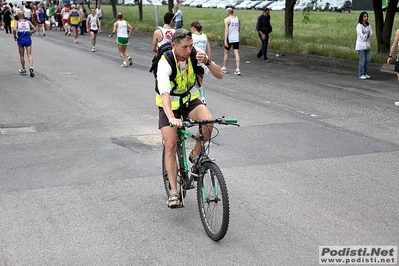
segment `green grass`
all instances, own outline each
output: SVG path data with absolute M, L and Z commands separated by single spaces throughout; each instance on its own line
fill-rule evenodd
M 273 31 L 270 36 L 270 40 L 269 49 L 274 50 L 324 56 L 328 57 L 358 60 L 357 52 L 354 50 L 356 39 L 356 29 L 359 13 L 357 12 L 350 13 L 328 12 L 310 12 L 310 19 L 307 24 L 302 22 L 303 18 L 302 11 L 294 12 L 294 39 L 288 39 L 284 38 L 284 11 L 271 11 L 271 23 L 273 27 Z M 203 27 L 202 32 L 206 33 L 208 37 L 211 41 L 223 45 L 224 29 L 223 19 L 226 17 L 225 10 L 204 8 L 181 7 L 184 17 L 184 28 L 188 29 L 191 22 L 196 20 L 200 22 Z M 129 7 L 121 6 L 117 6 L 117 11 L 123 13 L 125 19 L 130 22 L 136 31 L 147 32 L 152 33 L 155 28 L 155 6 L 143 6 L 143 20 L 139 22 L 138 6 Z M 240 44 L 245 45 L 259 47 L 260 43 L 255 28 L 257 17 L 263 12 L 252 10 L 235 10 L 234 14 L 238 16 L 241 23 Z M 374 37 L 371 42 L 372 50 L 372 62 L 384 63 L 386 59 L 386 55 L 377 54 L 377 49 L 375 27 L 374 14 L 369 12 L 370 16 L 369 20 L 374 31 Z M 104 13 L 103 28 L 111 29 L 115 20 L 112 16 L 112 10 L 110 5 L 107 6 L 103 5 L 102 8 Z M 163 25 L 163 16 L 167 10 L 167 6 L 160 6 L 158 10 L 159 18 L 159 25 Z M 399 22 L 395 21 L 393 29 L 393 34 L 399 26 Z

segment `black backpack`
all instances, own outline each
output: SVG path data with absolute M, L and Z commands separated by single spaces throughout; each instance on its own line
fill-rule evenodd
M 157 53 L 152 60 L 152 64 L 150 70 L 148 71 L 153 73 L 155 78 L 155 90 L 159 95 L 158 84 L 156 79 L 157 75 L 158 63 L 162 56 L 163 55 L 165 55 L 165 57 L 172 69 L 172 73 L 170 76 L 170 81 L 174 81 L 174 87 L 178 86 L 177 85 L 175 81 L 175 78 L 177 74 L 175 59 L 172 51 L 172 47 L 170 43 L 165 43 L 158 48 L 158 52 Z M 194 47 L 193 46 L 190 56 L 192 66 L 194 70 L 194 73 L 197 74 L 197 64 L 198 60 L 196 58 L 196 51 Z M 170 94 L 170 95 L 175 96 L 181 96 L 181 94 L 177 94 L 173 92 L 173 89 Z

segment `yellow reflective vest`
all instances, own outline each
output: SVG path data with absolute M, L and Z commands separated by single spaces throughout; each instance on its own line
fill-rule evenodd
M 196 72 L 193 67 L 190 56 L 187 63 L 188 70 L 182 74 L 179 69 L 176 60 L 172 60 L 175 62 L 175 65 L 170 67 L 177 69 L 175 79 L 170 81 L 171 91 L 170 95 L 171 103 L 172 110 L 177 110 L 180 108 L 180 104 L 184 104 L 189 101 L 199 98 L 200 93 L 199 89 L 195 86 L 196 80 Z M 162 100 L 160 95 L 156 92 L 156 102 L 157 106 L 162 107 Z M 167 60 L 164 53 L 160 60 Z M 188 73 L 188 78 L 187 75 L 187 71 Z

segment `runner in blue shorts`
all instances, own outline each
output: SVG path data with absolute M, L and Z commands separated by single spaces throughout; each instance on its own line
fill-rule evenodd
M 109 36 L 111 38 L 115 33 L 116 32 L 117 33 L 117 37 L 116 41 L 118 45 L 118 49 L 121 60 L 122 58 L 122 63 L 121 67 L 127 67 L 127 65 L 126 58 L 129 62 L 129 66 L 133 64 L 133 60 L 132 59 L 126 51 L 127 46 L 130 42 L 130 37 L 132 33 L 133 29 L 131 25 L 126 21 L 121 18 L 123 18 L 122 13 L 118 13 L 117 15 L 117 19 L 118 19 L 114 24 L 113 30 Z
M 33 64 L 33 58 L 31 54 L 32 48 L 32 44 L 31 35 L 35 33 L 36 29 L 32 23 L 28 20 L 24 18 L 24 12 L 19 10 L 18 15 L 18 20 L 15 24 L 13 32 L 14 36 L 14 40 L 17 42 L 21 65 L 23 67 L 19 70 L 19 74 L 26 75 L 25 63 L 24 54 L 25 48 L 29 62 L 30 67 L 29 69 L 31 77 L 34 77 Z

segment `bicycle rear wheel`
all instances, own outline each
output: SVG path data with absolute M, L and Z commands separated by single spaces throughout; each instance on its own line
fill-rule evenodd
M 228 192 L 222 172 L 216 164 L 212 162 L 205 162 L 203 165 L 204 175 L 198 179 L 197 190 L 197 199 L 200 217 L 205 230 L 210 238 L 215 241 L 221 240 L 227 233 L 229 222 L 229 205 Z

